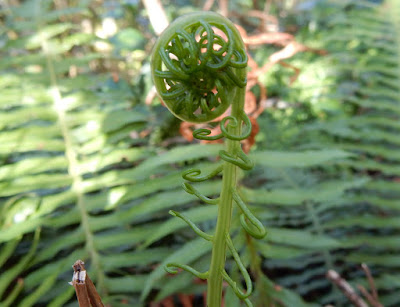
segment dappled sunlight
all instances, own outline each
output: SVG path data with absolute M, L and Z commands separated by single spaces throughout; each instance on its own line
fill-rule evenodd
M 78 305 L 74 287 L 68 286 L 76 259 L 82 259 L 104 303 L 113 306 L 204 306 L 207 271 L 210 265 L 212 242 L 208 241 L 215 233 L 225 162 L 247 169 L 251 166 L 244 151 L 255 164 L 251 171 L 237 171 L 238 183 L 229 193 L 233 199 L 231 231 L 223 238 L 228 245 L 224 277 L 228 282 L 222 296 L 225 306 L 240 306 L 235 291 L 248 305 L 274 307 L 348 306 L 354 300 L 375 306 L 400 307 L 399 281 L 400 119 L 400 2 L 396 0 L 298 1 L 182 1 L 165 5 L 164 1 L 54 1 L 2 1 L 0 12 L 0 263 L 2 270 L 0 288 L 0 306 L 69 306 Z M 159 36 L 174 18 L 205 9 L 222 13 L 237 26 L 246 48 L 242 53 L 233 53 L 227 41 L 241 41 L 223 27 L 207 26 L 201 17 L 191 28 L 181 28 L 165 47 L 164 62 L 155 77 L 161 78 L 166 90 L 160 96 L 154 91 L 150 55 Z M 248 138 L 240 143 L 244 153 L 231 156 L 223 141 L 228 135 L 239 145 L 240 136 L 228 132 L 236 123 L 232 118 L 220 124 L 221 118 L 231 115 L 232 108 L 219 109 L 213 121 L 190 123 L 175 119 L 166 108 L 166 104 L 177 113 L 191 110 L 190 101 L 195 102 L 195 116 L 215 111 L 221 103 L 234 104 L 235 84 L 244 92 L 244 113 L 235 117 L 237 123 L 245 120 L 242 133 Z M 169 270 L 196 268 L 194 278 L 185 273 L 172 277 L 163 268 L 170 262 Z M 246 283 L 253 292 L 251 297 L 240 287 Z M 210 144 L 212 137 L 219 138 L 220 144 Z M 240 78 L 234 78 L 239 69 L 244 71 Z M 215 46 L 208 49 L 209 37 Z

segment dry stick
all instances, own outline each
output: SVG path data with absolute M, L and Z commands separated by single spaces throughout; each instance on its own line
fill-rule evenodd
M 336 285 L 353 304 L 354 306 L 361 307 L 368 307 L 367 303 L 358 295 L 352 287 L 345 279 L 341 278 L 339 274 L 335 271 L 333 270 L 329 270 L 326 276 L 331 281 Z
M 79 263 L 77 263 L 81 260 L 78 260 L 72 267 L 74 268 L 74 272 L 72 280 L 71 285 L 74 286 L 79 305 L 81 307 L 90 307 L 90 302 L 89 297 L 88 295 L 85 281 L 86 277 L 86 272 L 85 270 L 81 271 L 79 267 Z
M 379 300 L 377 290 L 375 285 L 374 280 L 370 271 L 368 267 L 364 262 L 363 264 L 362 262 L 361 267 L 365 273 L 367 277 L 370 288 L 372 293 L 372 297 L 378 302 Z
M 79 306 L 82 307 L 91 307 L 89 298 L 87 294 L 86 284 L 78 281 L 73 284 L 76 294 L 78 301 Z
M 378 293 L 375 284 L 374 279 L 368 267 L 364 262 L 361 266 L 367 277 L 369 286 L 370 286 L 371 291 L 372 295 L 362 286 L 358 284 L 358 288 L 368 301 L 373 307 L 383 307 L 383 306 L 379 301 Z
M 160 0 L 142 0 L 143 3 L 146 9 L 151 24 L 154 30 L 154 32 L 159 36 L 168 25 L 169 23 L 164 9 Z
M 222 16 L 227 17 L 229 13 L 228 2 L 228 0 L 220 0 L 219 2 L 219 6 L 220 12 Z
M 156 34 L 160 35 L 163 31 L 169 24 L 169 22 L 164 9 L 160 0 L 142 0 L 143 4 L 145 7 L 151 24 Z M 154 85 L 145 98 L 145 102 L 148 106 L 156 96 L 156 91 Z
M 84 266 L 84 262 L 80 260 L 77 260 L 72 267 L 73 267 L 74 271 L 72 282 L 69 283 L 74 286 L 78 301 L 80 307 L 105 307 L 101 300 L 100 296 L 97 291 L 93 283 L 89 277 Z
M 205 2 L 203 7 L 202 10 L 207 11 L 209 11 L 212 7 L 214 3 L 214 0 L 206 0 L 206 2 Z
M 385 307 L 377 300 L 361 285 L 357 285 L 357 287 L 364 296 L 373 307 Z

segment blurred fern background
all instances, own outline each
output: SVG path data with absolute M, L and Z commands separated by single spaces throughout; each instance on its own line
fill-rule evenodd
M 162 265 L 171 261 L 191 264 L 201 271 L 208 266 L 211 246 L 197 237 L 183 222 L 168 215 L 168 210 L 177 208 L 211 233 L 215 225 L 216 209 L 202 205 L 181 188 L 181 170 L 201 164 L 203 169 L 214 162 L 222 145 L 189 142 L 181 136 L 180 122 L 164 109 L 158 98 L 151 99 L 152 85 L 148 56 L 157 37 L 149 20 L 150 13 L 139 0 L 55 0 L 1 0 L 0 8 L 0 306 L 78 306 L 73 288 L 68 283 L 72 275 L 72 263 L 81 258 L 104 301 L 108 306 L 203 306 L 204 285 L 189 274 L 167 275 Z M 261 111 L 257 119 L 260 128 L 249 153 L 256 165 L 252 171 L 242 174 L 242 193 L 254 213 L 263 221 L 268 233 L 264 240 L 253 240 L 241 229 L 238 214 L 234 212 L 232 238 L 255 282 L 255 293 L 252 297 L 254 306 L 351 306 L 350 302 L 325 276 L 329 269 L 334 269 L 351 284 L 369 286 L 360 264 L 368 264 L 378 290 L 380 302 L 385 306 L 400 306 L 400 2 L 396 0 L 374 1 L 347 0 L 249 1 L 232 0 L 227 3 L 229 17 L 249 33 L 287 33 L 308 48 L 285 59 L 285 65 L 275 64 L 258 76 L 258 85 L 251 89 Z M 161 2 L 169 20 L 211 4 L 211 10 L 220 11 L 219 3 L 183 0 Z M 249 46 L 249 52 L 257 65 L 264 66 L 283 45 L 262 43 Z M 217 196 L 220 187 L 217 181 L 199 184 L 199 189 L 208 196 Z M 241 304 L 227 288 L 224 305 L 235 307 Z M 227 262 L 232 276 L 239 274 Z M 262 88 L 267 88 L 268 98 L 262 95 Z M 268 19 L 256 18 L 262 12 Z

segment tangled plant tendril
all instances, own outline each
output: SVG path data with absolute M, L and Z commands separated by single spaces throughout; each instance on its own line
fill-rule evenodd
M 226 111 L 231 104 L 231 114 L 220 121 L 221 134 L 210 136 L 210 129 L 197 129 L 192 133 L 195 138 L 203 140 L 214 140 L 226 138 L 226 149 L 218 152 L 222 163 L 217 165 L 210 173 L 204 175 L 200 169 L 188 169 L 181 175 L 186 181 L 183 185 L 184 190 L 209 205 L 219 205 L 216 229 L 213 235 L 205 233 L 183 214 L 171 210 L 170 214 L 183 220 L 197 234 L 213 244 L 210 269 L 205 272 L 200 272 L 185 264 L 169 263 L 165 268 L 169 273 L 176 274 L 180 268 L 202 279 L 208 279 L 207 307 L 220 307 L 222 298 L 222 284 L 225 280 L 237 296 L 248 306 L 252 306 L 249 297 L 253 289 L 251 279 L 234 246 L 230 234 L 232 207 L 235 202 L 241 213 L 240 220 L 243 228 L 249 235 L 259 239 L 265 236 L 266 232 L 264 226 L 252 213 L 242 199 L 237 189 L 236 169 L 250 170 L 254 164 L 241 149 L 240 141 L 249 137 L 251 130 L 251 122 L 244 111 L 247 57 L 243 42 L 235 26 L 227 19 L 215 13 L 201 12 L 179 18 L 168 27 L 159 38 L 153 50 L 152 61 L 152 75 L 157 91 L 171 112 L 180 119 L 191 122 L 199 123 L 212 121 Z M 220 197 L 212 199 L 200 193 L 192 184 L 210 179 L 222 172 L 222 188 Z M 245 282 L 246 291 L 242 291 L 238 285 L 229 275 L 225 269 L 226 250 L 229 250 Z

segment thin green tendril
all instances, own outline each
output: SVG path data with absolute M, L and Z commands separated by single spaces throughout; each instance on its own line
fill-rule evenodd
M 177 274 L 178 272 L 177 268 L 180 268 L 186 271 L 203 280 L 208 278 L 209 274 L 209 272 L 208 271 L 204 272 L 203 273 L 198 271 L 187 265 L 175 263 L 168 263 L 165 267 L 166 271 L 171 274 Z
M 239 270 L 242 274 L 246 284 L 246 289 L 247 287 L 246 293 L 245 293 L 239 289 L 236 282 L 232 280 L 225 270 L 224 269 L 222 273 L 224 278 L 232 288 L 236 295 L 241 299 L 245 299 L 250 296 L 253 290 L 252 283 L 249 275 L 246 269 L 241 261 L 240 257 L 236 250 L 230 237 L 229 234 L 226 234 L 226 241 L 229 249 L 239 269 Z
M 260 221 L 253 215 L 241 198 L 236 189 L 232 189 L 232 195 L 234 200 L 241 210 L 242 212 L 240 219 L 242 226 L 249 234 L 255 238 L 260 239 L 261 239 L 266 236 L 266 231 L 264 227 Z M 252 226 L 251 226 L 247 223 L 246 218 L 249 220 Z
M 201 170 L 199 169 L 190 169 L 182 173 L 182 177 L 186 180 L 193 182 L 201 182 L 212 178 L 222 172 L 223 166 L 222 164 L 221 164 L 210 173 L 207 175 L 205 175 L 201 176 Z
M 189 194 L 194 195 L 206 203 L 212 205 L 217 205 L 219 201 L 219 198 L 213 199 L 209 198 L 202 194 L 195 188 L 190 184 L 186 182 L 182 184 L 184 190 Z
M 211 241 L 213 237 L 212 235 L 207 234 L 199 229 L 187 216 L 176 211 L 172 210 L 170 210 L 169 213 L 170 214 L 174 216 L 178 217 L 185 221 L 194 231 L 197 234 L 203 238 L 208 241 Z
M 241 150 L 237 153 L 237 157 L 231 154 L 224 150 L 220 150 L 219 155 L 220 157 L 227 162 L 231 163 L 243 169 L 244 170 L 248 170 L 252 169 L 254 165 L 253 163 L 243 151 Z
M 201 128 L 193 131 L 193 137 L 197 139 L 211 141 L 220 139 L 224 137 L 224 136 L 222 133 L 217 135 L 212 136 L 208 136 L 212 133 L 211 132 L 209 129 Z
M 240 124 L 241 125 L 242 123 L 238 121 L 235 117 L 231 116 L 228 116 L 221 120 L 220 125 L 221 130 L 223 135 L 227 138 L 232 140 L 236 140 L 238 141 L 243 140 L 249 137 L 250 136 L 252 127 L 251 122 L 249 118 L 245 113 L 243 110 L 241 113 L 241 119 L 245 124 L 246 129 L 244 133 L 241 133 L 243 134 L 239 136 L 233 135 L 234 134 L 228 132 L 227 128 L 225 126 L 226 123 L 228 123 L 228 126 L 235 127 Z

